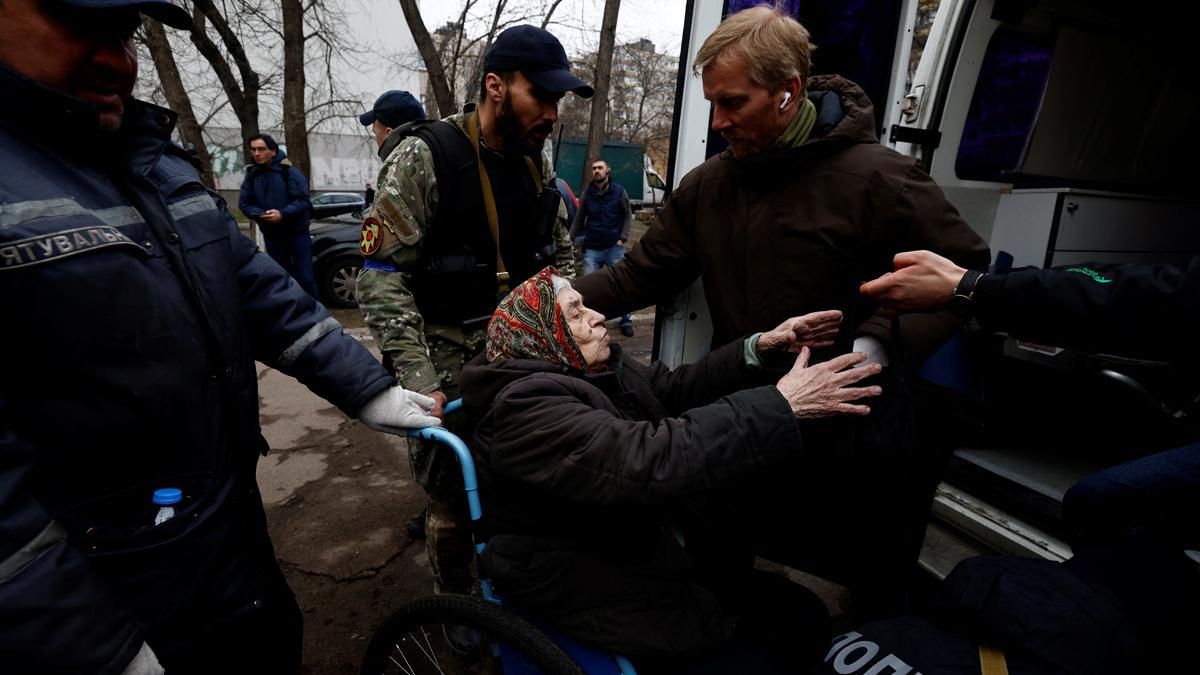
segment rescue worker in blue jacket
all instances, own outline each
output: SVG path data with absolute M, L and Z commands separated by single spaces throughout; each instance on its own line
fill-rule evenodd
M 283 271 L 241 234 L 219 196 L 203 188 L 186 152 L 170 140 L 176 117 L 173 112 L 131 98 L 138 62 L 132 38 L 144 13 L 177 28 L 191 25 L 190 15 L 167 0 L 3 0 L 0 4 L 0 197 L 0 351 L 5 361 L 0 383 L 0 665 L 5 673 L 138 673 L 299 672 L 302 616 L 274 556 L 255 479 L 256 461 L 268 449 L 259 429 L 255 359 L 289 374 L 371 428 L 386 431 L 433 424 L 430 399 L 399 388 L 381 365 Z M 151 496 L 160 487 L 182 490 L 175 517 L 157 525 Z
M 247 166 L 239 197 L 239 209 L 260 226 L 268 255 L 289 273 L 311 297 L 318 297 L 313 267 L 309 220 L 311 205 L 308 182 L 303 174 L 289 160 L 286 153 L 270 135 L 260 133 L 250 137 L 247 142 L 254 163 Z

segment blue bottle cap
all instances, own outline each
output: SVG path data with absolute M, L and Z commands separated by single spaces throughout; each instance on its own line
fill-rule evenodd
M 153 495 L 153 503 L 160 505 L 171 505 L 179 503 L 182 497 L 182 490 L 175 488 L 164 488 L 156 490 Z

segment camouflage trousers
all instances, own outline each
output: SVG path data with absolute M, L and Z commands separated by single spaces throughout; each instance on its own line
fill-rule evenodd
M 458 461 L 447 447 L 421 447 L 412 452 L 415 446 L 432 446 L 431 442 L 412 440 L 410 442 L 410 454 L 432 454 L 431 479 L 425 488 L 429 498 L 425 518 L 426 548 L 437 593 L 470 593 L 475 585 L 470 567 L 474 557 L 471 521 Z
M 438 592 L 470 593 L 475 583 L 470 568 L 474 556 L 472 530 L 460 465 L 452 450 L 440 443 L 409 439 L 409 453 L 414 479 L 424 488 L 429 498 L 426 520 L 426 548 Z M 458 376 L 465 362 L 482 349 L 483 338 L 482 331 L 475 331 L 461 344 L 429 336 L 430 356 L 439 378 L 439 390 L 451 401 L 462 396 L 458 386 Z M 462 412 L 446 415 L 445 427 L 469 444 L 471 434 Z

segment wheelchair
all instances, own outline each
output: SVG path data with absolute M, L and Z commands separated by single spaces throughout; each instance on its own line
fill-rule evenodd
M 458 673 L 502 675 L 636 675 L 635 669 L 626 657 L 609 654 L 580 643 L 512 610 L 493 591 L 488 579 L 481 581 L 481 597 L 457 594 L 428 595 L 408 602 L 387 618 L 371 638 L 360 672 L 364 675 L 391 673 L 410 675 Z M 467 446 L 458 436 L 439 426 L 409 431 L 408 436 L 438 442 L 448 446 L 459 461 L 472 523 L 482 518 L 474 461 Z M 445 410 L 449 413 L 461 408 L 461 399 L 448 403 Z M 482 553 L 487 544 L 476 542 L 476 555 Z

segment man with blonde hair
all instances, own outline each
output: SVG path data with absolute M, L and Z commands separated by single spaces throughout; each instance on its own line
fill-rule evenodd
M 928 356 L 958 324 L 947 314 L 905 317 L 898 327 L 857 291 L 858 284 L 886 272 L 895 253 L 913 248 L 932 250 L 968 268 L 984 268 L 989 260 L 986 244 L 963 220 L 928 175 L 910 159 L 878 144 L 872 103 L 859 86 L 837 75 L 810 76 L 812 46 L 807 29 L 776 7 L 758 6 L 730 15 L 704 42 L 693 64 L 712 108 L 712 126 L 729 146 L 685 176 L 643 238 L 620 263 L 577 281 L 587 304 L 608 316 L 667 300 L 701 277 L 713 323 L 713 348 L 777 324 L 785 318 L 823 309 L 840 309 L 846 318 L 834 347 L 817 356 L 824 359 L 852 351 L 866 352 L 885 369 L 877 380 L 885 390 L 866 419 L 821 422 L 791 470 L 760 479 L 745 502 L 755 509 L 754 516 L 731 514 L 730 528 L 750 529 L 758 554 L 849 583 L 856 593 L 856 608 L 869 616 L 896 608 L 901 582 L 918 553 L 939 459 L 917 435 L 913 394 L 905 384 L 905 364 Z

